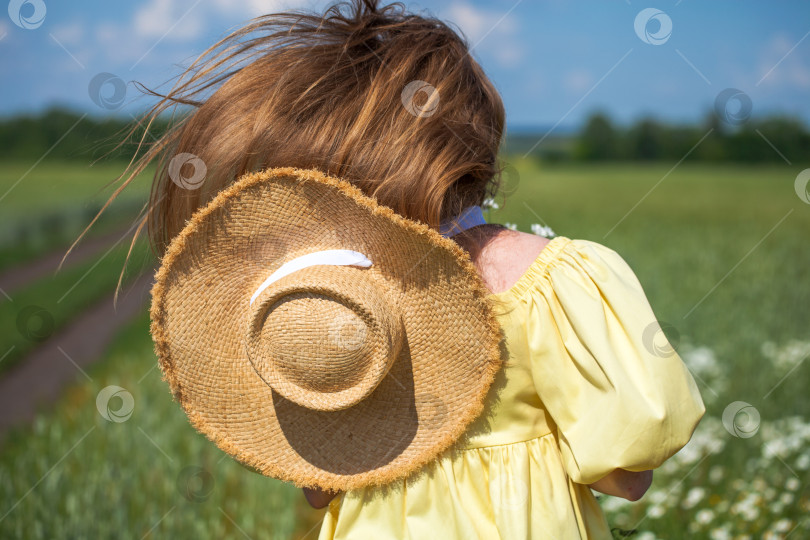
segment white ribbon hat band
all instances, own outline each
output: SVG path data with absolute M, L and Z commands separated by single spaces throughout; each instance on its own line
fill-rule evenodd
M 253 294 L 250 301 L 251 306 L 255 300 L 269 285 L 290 274 L 305 268 L 318 265 L 333 265 L 348 266 L 369 267 L 373 264 L 366 256 L 361 253 L 350 250 L 324 250 L 307 254 L 296 258 L 285 263 L 272 273 L 257 289 Z
M 307 267 L 318 265 L 332 265 L 370 267 L 373 263 L 364 255 L 354 250 L 326 250 L 310 253 L 296 258 L 284 264 L 271 274 L 258 288 L 251 297 L 250 304 L 252 305 L 256 298 L 270 285 L 276 281 L 292 273 Z M 442 223 L 440 229 L 442 235 L 449 238 L 469 228 L 486 223 L 480 206 L 472 206 L 464 209 L 464 211 L 452 220 L 448 220 Z

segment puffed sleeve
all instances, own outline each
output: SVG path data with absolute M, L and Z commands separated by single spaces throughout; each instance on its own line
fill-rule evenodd
M 679 356 L 666 340 L 637 277 L 620 255 L 611 249 L 592 241 L 573 239 L 549 264 L 525 296 L 529 313 L 527 328 L 533 382 L 545 407 L 556 426 L 561 455 L 568 474 L 575 483 L 591 484 L 617 468 L 640 471 L 658 467 L 687 443 L 706 410 L 694 380 Z

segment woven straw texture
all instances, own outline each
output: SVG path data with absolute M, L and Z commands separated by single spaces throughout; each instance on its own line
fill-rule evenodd
M 488 293 L 464 250 L 425 225 L 404 218 L 366 196 L 349 183 L 312 170 L 278 168 L 244 176 L 196 213 L 171 243 L 161 263 L 152 292 L 151 330 L 163 375 L 195 428 L 240 462 L 264 474 L 305 487 L 339 490 L 381 485 L 410 474 L 449 448 L 482 410 L 485 396 L 501 363 L 501 331 L 487 298 Z M 250 298 L 259 285 L 282 264 L 305 254 L 328 249 L 350 249 L 364 254 L 374 263 L 368 268 L 345 266 L 312 266 L 284 277 L 263 291 L 251 306 Z

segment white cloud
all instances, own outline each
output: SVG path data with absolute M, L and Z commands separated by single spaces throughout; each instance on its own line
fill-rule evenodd
M 95 33 L 95 37 L 98 49 L 106 58 L 108 64 L 135 62 L 145 53 L 146 48 L 142 48 L 141 43 L 145 43 L 145 40 L 139 39 L 130 32 L 126 32 L 125 28 L 115 23 L 107 22 L 96 24 Z
M 281 0 L 246 0 L 239 3 L 235 3 L 231 0 L 213 0 L 212 5 L 215 8 L 222 14 L 229 15 L 236 15 L 242 18 L 249 17 L 249 18 L 299 7 L 305 2 L 296 2 Z
M 177 41 L 182 41 L 197 38 L 204 30 L 203 14 L 205 9 L 201 2 L 193 3 L 175 0 L 150 0 L 137 9 L 134 16 L 133 26 L 138 37 L 158 39 L 162 38 Z
M 455 3 L 448 8 L 446 18 L 459 26 L 470 42 L 472 46 L 484 37 L 487 18 L 483 12 L 468 4 Z
M 493 53 L 500 64 L 507 67 L 514 67 L 520 64 L 525 50 L 513 43 L 502 43 L 493 49 Z
M 244 0 L 239 3 L 235 3 L 231 0 L 211 0 L 210 4 L 211 10 L 219 17 L 225 16 L 236 21 L 243 21 L 247 19 L 263 15 L 285 11 L 301 10 L 321 12 L 334 0 Z
M 763 49 L 760 55 L 757 71 L 762 85 L 779 86 L 790 86 L 805 89 L 810 88 L 810 68 L 803 59 L 807 57 L 801 49 L 808 44 L 802 43 L 795 47 L 797 40 L 781 33 L 773 36 Z
M 138 36 L 155 39 L 163 38 L 175 41 L 182 41 L 198 38 L 207 28 L 215 28 L 222 25 L 223 21 L 238 23 L 260 15 L 299 8 L 312 9 L 324 4 L 324 0 L 246 0 L 237 3 L 230 0 L 210 0 L 206 2 L 193 0 L 148 0 L 148 2 L 139 7 L 135 14 L 133 24 Z
M 568 91 L 579 94 L 585 92 L 592 87 L 594 80 L 593 75 L 588 71 L 578 68 L 566 72 L 563 76 L 562 82 L 564 88 Z
M 510 13 L 504 18 L 502 13 L 478 8 L 466 2 L 455 2 L 443 13 L 446 19 L 458 25 L 469 40 L 471 47 L 492 34 L 502 36 L 511 34 L 516 31 L 516 24 Z
M 55 25 L 50 33 L 56 45 L 65 50 L 65 55 L 62 57 L 63 61 L 60 67 L 69 71 L 84 70 L 94 55 L 93 45 L 87 38 L 87 30 L 84 24 L 78 21 L 66 23 Z
M 196 41 L 207 33 L 223 35 L 229 32 L 229 25 L 240 24 L 253 17 L 263 14 L 299 8 L 320 9 L 328 0 L 246 0 L 238 4 L 228 0 L 146 0 L 135 8 L 132 18 L 128 21 L 101 21 L 87 31 L 87 40 L 96 52 L 93 56 L 101 56 L 107 65 L 132 63 L 143 64 L 168 65 L 164 57 L 168 53 L 173 60 L 186 62 L 192 60 L 210 44 Z M 57 36 L 64 35 L 70 41 L 77 33 L 86 31 L 73 25 L 66 25 Z
M 86 34 L 86 28 L 81 22 L 77 21 L 63 24 L 59 24 L 53 27 L 52 33 L 61 43 L 67 47 L 81 45 Z
M 514 14 L 479 8 L 468 3 L 457 1 L 441 12 L 441 18 L 458 26 L 462 32 L 467 38 L 470 46 L 478 54 L 492 54 L 499 64 L 506 67 L 513 67 L 519 64 L 523 57 L 524 50 L 517 39 L 518 25 Z

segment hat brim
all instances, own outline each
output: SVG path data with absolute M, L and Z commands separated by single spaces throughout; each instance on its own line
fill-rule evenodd
M 445 451 L 481 412 L 493 378 L 502 364 L 501 333 L 485 288 L 465 251 L 425 225 L 400 216 L 345 181 L 311 170 L 276 168 L 244 176 L 198 210 L 172 242 L 162 260 L 152 292 L 151 330 L 163 375 L 194 427 L 234 458 L 261 473 L 304 487 L 341 490 L 384 484 L 412 473 Z M 285 399 L 264 382 L 246 356 L 244 334 L 251 294 L 272 272 L 287 261 L 315 250 L 350 249 L 367 255 L 374 263 L 366 271 L 390 285 L 391 301 L 401 314 L 406 339 L 402 351 L 381 383 L 361 403 L 341 411 L 313 411 Z

